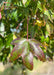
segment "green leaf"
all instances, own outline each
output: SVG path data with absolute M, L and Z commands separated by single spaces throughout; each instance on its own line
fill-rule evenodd
M 45 40 L 45 38 L 43 34 L 40 38 L 41 38 L 41 42 L 44 42 Z
M 8 34 L 6 38 L 6 48 L 8 48 L 10 46 L 11 42 L 13 39 L 13 34 Z
M 48 16 L 47 17 L 51 20 L 51 18 L 50 14 L 48 10 L 46 10 L 45 9 L 44 14 Z
M 5 41 L 4 36 L 3 38 L 0 34 L 0 51 L 6 46 L 4 45 Z
M 31 0 L 27 0 L 25 4 L 25 6 L 26 8 L 29 4 Z
M 18 21 L 18 16 L 17 18 L 18 14 L 17 16 L 17 9 L 15 12 L 14 10 L 11 14 L 10 18 L 14 19 L 14 20 Z
M 37 5 L 37 9 L 38 7 L 41 11 L 42 13 L 43 10 L 41 4 L 41 3 L 42 2 L 38 1 Z

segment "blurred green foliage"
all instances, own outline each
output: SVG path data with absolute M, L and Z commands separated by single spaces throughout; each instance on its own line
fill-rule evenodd
M 54 53 L 54 0 L 25 0 L 25 2 L 22 0 L 5 0 L 7 2 L 8 3 L 4 3 L 4 0 L 2 0 L 0 0 L 0 9 L 2 10 L 0 10 L 2 18 L 0 20 L 0 24 L 2 27 L 1 23 L 5 24 L 4 25 L 4 32 L 5 32 L 3 36 L 1 32 L 2 32 L 0 29 L 0 61 L 3 61 L 4 63 L 8 61 L 7 58 L 8 60 L 9 55 L 13 48 L 12 44 L 11 46 L 11 41 L 13 40 L 13 36 L 14 34 L 18 37 L 22 37 L 26 38 L 27 36 L 27 30 L 26 32 L 27 28 L 27 19 L 29 16 L 29 31 L 28 29 L 29 34 L 29 38 L 34 38 L 40 42 L 42 43 L 43 47 L 44 48 L 42 48 L 47 58 L 49 58 L 49 56 L 52 60 Z M 16 27 L 17 27 L 20 22 L 19 28 L 17 30 Z

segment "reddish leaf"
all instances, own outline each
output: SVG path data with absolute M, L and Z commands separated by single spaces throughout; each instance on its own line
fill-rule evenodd
M 10 60 L 11 61 L 13 61 L 19 58 L 23 52 L 24 51 L 24 47 L 21 46 L 20 48 L 17 44 L 13 49 L 11 53 Z
M 22 52 L 22 57 L 23 57 L 28 54 L 29 54 L 30 46 L 29 47 L 29 42 L 27 41 L 26 40 L 23 44 L 24 48 L 25 46 L 23 53 Z
M 27 55 L 26 55 L 22 58 L 23 60 L 24 65 L 30 70 L 34 69 L 33 68 L 33 56 L 31 52 Z
M 21 56 L 22 56 L 22 59 L 24 64 L 28 69 L 32 70 L 33 68 L 33 54 L 35 56 L 42 61 L 45 61 L 45 57 L 43 52 L 41 48 L 40 47 L 40 43 L 37 41 L 33 39 L 29 39 L 27 42 L 27 40 L 23 38 L 22 39 L 20 38 L 15 39 L 17 40 L 13 40 L 11 44 L 15 45 L 15 47 L 14 47 L 12 52 L 11 53 L 10 61 L 13 61 L 17 59 Z
M 11 53 L 10 61 L 13 61 L 17 59 L 21 56 L 22 56 L 23 52 L 27 49 L 27 54 L 29 50 L 29 45 L 28 47 L 29 43 L 27 41 L 23 40 L 21 42 L 17 43 L 16 44 Z M 14 39 L 14 41 L 15 41 L 15 40 Z M 25 41 L 25 42 L 24 43 L 24 41 Z M 22 43 L 23 43 L 23 44 L 22 45 Z
M 34 39 L 29 39 L 29 42 L 33 42 L 39 45 L 42 44 L 40 42 Z
M 18 38 L 16 39 L 11 42 L 12 45 L 21 44 L 27 40 L 23 38 Z
M 35 56 L 42 61 L 45 61 L 45 57 L 43 52 L 39 45 L 39 43 L 33 40 L 31 41 L 29 41 L 31 49 L 31 51 L 33 54 Z

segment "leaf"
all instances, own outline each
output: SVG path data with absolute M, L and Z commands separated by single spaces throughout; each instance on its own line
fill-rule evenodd
M 10 63 L 11 62 L 19 58 L 23 52 L 24 51 L 24 47 L 16 45 L 13 49 L 11 53 L 10 59 Z
M 21 56 L 22 56 L 23 51 L 26 49 L 28 50 L 29 49 L 28 42 L 24 40 L 16 44 L 11 53 L 10 61 L 13 61 L 17 59 Z M 27 51 L 27 53 L 28 53 L 28 52 Z
M 41 4 L 40 0 L 39 2 L 38 0 L 37 7 L 38 8 L 42 11 L 43 11 Z
M 38 44 L 36 40 L 33 40 L 28 43 L 30 43 L 31 51 L 33 54 L 35 56 L 42 61 L 46 60 L 45 59 L 44 53 L 43 52 L 41 48 L 40 47 L 39 42 Z
M 16 46 L 14 47 L 12 53 L 11 51 L 10 61 L 13 61 L 17 59 L 21 56 L 24 64 L 28 69 L 32 70 L 33 68 L 33 55 L 40 59 L 41 61 L 45 61 L 45 57 L 43 52 L 39 45 L 40 43 L 34 39 L 29 39 L 27 42 L 27 39 L 22 38 L 24 39 L 20 38 L 22 39 L 18 38 L 17 39 L 12 41 L 12 44 Z
M 48 16 L 47 17 L 51 20 L 51 17 L 49 11 L 46 9 L 45 8 L 44 14 Z
M 13 40 L 16 39 L 17 39 L 17 37 L 14 33 L 13 35 Z
M 36 23 L 34 23 L 40 27 L 43 26 L 43 22 L 40 20 L 36 20 Z
M 25 4 L 25 7 L 27 7 L 30 3 L 31 0 L 27 0 Z
M 15 19 L 13 20 L 18 21 L 17 13 L 17 9 L 15 12 L 14 10 L 11 14 L 10 18 Z
M 31 52 L 29 54 L 24 56 L 23 58 L 23 62 L 26 67 L 30 70 L 34 69 L 33 68 L 33 56 Z
M 5 46 L 4 44 L 5 42 L 4 36 L 3 38 L 1 34 L 0 36 L 0 51 L 2 51 Z
M 13 45 L 16 45 L 18 43 L 22 43 L 27 40 L 23 38 L 18 38 L 14 40 L 10 43 Z
M 13 39 L 13 34 L 8 34 L 6 38 L 6 48 L 8 48 L 10 46 L 11 42 Z
M 22 54 L 22 58 L 26 55 L 30 54 L 29 53 L 30 48 L 28 40 L 27 42 L 26 40 L 23 44 L 24 48 L 25 46 L 23 53 Z
M 41 38 L 41 42 L 44 42 L 45 40 L 45 38 L 43 34 L 40 38 Z

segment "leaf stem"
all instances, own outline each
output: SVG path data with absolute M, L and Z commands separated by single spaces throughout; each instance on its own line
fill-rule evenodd
M 29 18 L 27 20 L 27 41 L 28 39 L 28 30 Z

